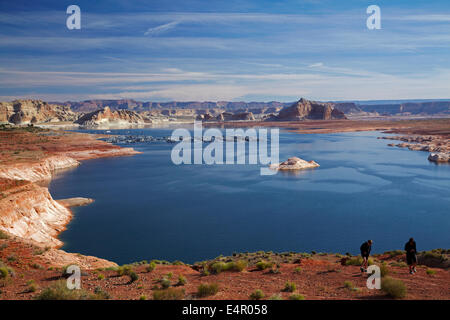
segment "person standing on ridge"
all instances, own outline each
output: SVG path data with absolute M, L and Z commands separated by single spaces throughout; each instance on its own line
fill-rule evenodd
M 368 240 L 368 241 L 363 243 L 360 248 L 362 259 L 363 257 L 363 261 L 362 264 L 360 268 L 361 272 L 367 272 L 368 262 L 369 257 L 373 241 L 372 240 Z
M 408 242 L 405 244 L 405 248 L 404 249 L 406 252 L 406 260 L 409 267 L 409 274 L 413 274 L 417 272 L 416 268 L 417 260 L 417 254 L 416 243 L 413 238 L 410 238 Z

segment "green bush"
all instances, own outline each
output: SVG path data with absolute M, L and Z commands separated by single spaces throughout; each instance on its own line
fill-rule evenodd
M 9 277 L 9 271 L 7 267 L 0 267 L 0 279 L 5 279 Z
M 293 294 L 289 296 L 289 300 L 305 300 L 305 297 L 303 295 L 299 294 Z
M 146 295 L 141 295 L 139 299 L 140 300 L 147 300 L 147 299 Z
M 131 271 L 129 275 L 130 277 L 130 283 L 132 283 L 138 280 L 139 276 L 135 273 L 137 272 Z
M 147 272 L 151 272 L 152 271 L 156 268 L 156 263 L 154 262 L 149 263 L 151 264 L 146 265 L 145 269 L 146 269 Z
M 98 280 L 102 280 L 106 277 L 102 274 L 99 274 L 97 278 Z
M 344 283 L 344 287 L 348 289 L 353 290 L 355 287 L 353 283 L 354 282 L 349 281 L 345 281 Z
M 36 292 L 38 288 L 38 286 L 34 283 L 30 283 L 29 285 L 28 283 L 28 287 L 25 291 L 25 292 L 30 293 Z
M 436 271 L 432 269 L 427 269 L 426 272 L 428 275 L 432 275 L 436 274 Z
M 283 300 L 283 297 L 279 294 L 275 294 L 270 297 L 269 296 L 269 300 Z
M 405 251 L 399 250 L 395 250 L 391 251 L 388 251 L 383 254 L 387 254 L 391 257 L 394 257 L 405 254 Z
M 391 297 L 396 299 L 399 298 L 403 298 L 405 297 L 407 292 L 406 287 L 402 281 L 397 279 L 393 279 L 393 278 L 386 276 L 388 277 L 384 277 L 381 281 L 381 288 L 385 293 Z
M 229 270 L 232 271 L 240 272 L 246 269 L 247 267 L 247 262 L 243 260 L 236 260 L 238 261 L 230 262 L 229 265 Z
M 85 291 L 80 289 L 78 290 L 71 290 L 67 288 L 66 281 L 62 280 L 56 282 L 42 291 L 35 299 L 42 300 L 86 300 L 91 299 L 94 297 Z
M 298 274 L 302 272 L 302 268 L 301 267 L 297 267 L 293 270 L 295 271 L 293 272 Z
M 167 289 L 161 290 L 157 290 L 153 291 L 153 299 L 156 300 L 180 300 L 184 298 L 185 294 L 185 290 L 181 288 L 169 288 Z
M 179 275 L 177 284 L 178 286 L 182 286 L 186 284 L 187 282 L 186 276 L 185 278 L 183 275 Z
M 208 268 L 209 271 L 215 274 L 218 274 L 222 272 L 229 271 L 241 272 L 242 271 L 247 267 L 247 262 L 243 260 L 237 260 L 239 261 L 234 261 L 226 263 L 221 261 L 211 264 Z
M 390 271 L 389 270 L 388 265 L 387 267 L 386 263 L 383 263 L 379 266 L 380 268 L 381 277 L 384 277 L 388 275 Z
M 110 297 L 109 293 L 105 291 L 100 287 L 97 286 L 94 290 L 94 296 L 91 296 L 91 299 L 96 300 L 106 300 L 110 299 Z
M 4 232 L 1 230 L 0 231 L 0 239 L 9 239 L 9 235 Z
M 160 284 L 161 282 L 161 287 L 164 289 L 166 289 L 170 287 L 171 285 L 171 283 L 169 279 L 165 278 L 163 278 L 162 280 L 161 278 Z
M 215 295 L 218 291 L 219 288 L 217 283 L 205 284 L 203 283 L 199 285 L 197 291 L 197 296 L 199 297 L 203 297 Z
M 350 265 L 354 266 L 358 266 L 362 265 L 363 260 L 362 257 L 358 256 L 356 257 L 352 257 L 346 260 L 345 265 L 350 266 Z M 373 260 L 374 259 L 370 258 L 368 260 L 368 265 L 372 265 L 373 264 Z
M 264 298 L 265 296 L 262 290 L 258 289 L 256 290 L 252 293 L 251 292 L 250 299 L 253 300 L 259 300 Z
M 291 282 L 286 282 L 283 291 L 288 292 L 294 292 L 296 290 L 296 286 L 295 283 Z
M 268 268 L 271 268 L 273 264 L 272 262 L 262 261 L 264 260 L 257 262 L 256 265 L 257 269 L 260 270 L 264 270 Z
M 117 275 L 119 276 L 130 275 L 133 270 L 132 266 L 130 265 L 124 265 L 116 268 Z

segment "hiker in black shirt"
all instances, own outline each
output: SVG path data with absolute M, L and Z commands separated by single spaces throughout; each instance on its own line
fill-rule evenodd
M 362 258 L 364 259 L 360 268 L 361 272 L 365 272 L 367 271 L 368 263 L 368 259 L 370 254 L 371 248 L 373 242 L 372 240 L 368 240 L 368 241 L 363 243 L 360 248 Z
M 411 275 L 418 271 L 416 271 L 417 257 L 416 252 L 417 254 L 416 243 L 413 238 L 410 238 L 408 242 L 405 244 L 406 258 L 407 263 L 409 267 L 409 271 Z

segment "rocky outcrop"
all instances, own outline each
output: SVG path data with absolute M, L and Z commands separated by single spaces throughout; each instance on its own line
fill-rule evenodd
M 50 180 L 54 171 L 58 170 L 78 166 L 79 162 L 71 157 L 65 156 L 51 156 L 39 162 L 33 163 L 18 163 L 12 164 L 5 166 L 0 167 L 0 177 L 2 178 L 18 180 L 25 180 L 34 182 L 39 181 L 46 180 Z
M 312 160 L 310 161 L 306 161 L 297 157 L 292 157 L 287 160 L 278 164 L 274 164 L 270 165 L 270 168 L 276 170 L 300 170 L 314 168 L 319 167 L 319 164 Z
M 65 207 L 73 207 L 84 206 L 90 204 L 94 202 L 94 200 L 90 198 L 76 197 L 72 198 L 71 198 L 56 200 L 57 202 Z
M 302 98 L 299 101 L 288 107 L 283 108 L 276 117 L 276 120 L 281 121 L 291 121 L 314 120 L 325 120 L 342 119 L 346 119 L 344 113 L 334 108 L 333 109 L 333 104 L 327 103 L 321 103 L 307 100 Z
M 444 163 L 446 162 L 450 162 L 450 153 L 431 153 L 428 158 L 429 161 L 436 162 L 440 162 Z
M 380 137 L 377 139 L 397 140 L 404 141 L 403 143 L 395 144 L 388 144 L 388 146 L 394 146 L 402 148 L 407 148 L 414 151 L 424 151 L 432 153 L 428 156 L 428 160 L 433 162 L 442 163 L 450 162 L 450 141 L 447 136 L 443 135 L 409 135 L 407 136 L 388 136 Z
M 49 122 L 63 122 L 67 121 L 72 122 L 78 118 L 77 114 L 71 111 L 70 107 L 52 104 L 38 100 L 16 100 L 12 102 L 0 102 L 0 123 L 10 123 L 18 125 L 23 124 L 48 123 Z
M 84 115 L 74 122 L 81 126 L 86 127 L 125 127 L 135 125 L 144 124 L 144 120 L 142 116 L 137 113 L 133 111 L 125 110 L 121 110 L 113 111 L 108 107 L 103 108 L 105 109 L 95 111 Z
M 53 199 L 47 189 L 32 183 L 28 183 L 17 187 L 2 191 L 2 197 L 0 201 L 0 229 L 18 237 L 34 241 L 44 246 L 55 247 L 61 246 L 62 242 L 57 239 L 57 235 L 65 229 L 65 225 L 70 221 L 72 214 L 68 209 Z
M 95 270 L 101 268 L 106 268 L 115 267 L 119 266 L 115 263 L 107 260 L 92 256 L 87 256 L 76 253 L 69 253 L 62 250 L 53 248 L 44 252 L 40 257 L 48 262 L 51 266 L 56 267 L 64 267 L 68 265 L 75 265 L 79 266 L 83 270 Z

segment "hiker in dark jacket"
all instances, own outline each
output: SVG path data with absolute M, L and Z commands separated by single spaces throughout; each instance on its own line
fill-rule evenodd
M 406 260 L 409 267 L 409 271 L 411 275 L 418 271 L 416 270 L 417 258 L 417 254 L 416 243 L 413 238 L 410 238 L 408 242 L 405 244 L 405 248 L 404 249 L 406 252 Z
M 368 240 L 368 241 L 363 243 L 360 248 L 362 259 L 363 257 L 363 261 L 362 264 L 360 268 L 361 272 L 367 272 L 368 262 L 369 257 L 373 241 L 372 240 Z

